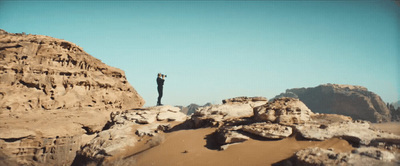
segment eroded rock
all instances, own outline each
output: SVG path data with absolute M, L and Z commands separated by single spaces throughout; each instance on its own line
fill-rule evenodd
M 144 106 L 144 100 L 128 82 L 124 73 L 122 70 L 106 65 L 99 60 L 88 54 L 80 47 L 73 43 L 63 40 L 41 35 L 19 35 L 11 33 L 2 33 L 0 36 L 0 92 L 2 100 L 0 100 L 0 109 L 14 111 L 24 111 L 80 108 L 83 109 L 127 109 Z
M 242 98 L 238 99 L 236 98 L 225 100 L 225 104 L 219 105 L 213 105 L 199 108 L 191 117 L 191 118 L 194 123 L 195 127 L 216 126 L 222 126 L 224 122 L 222 121 L 239 118 L 249 117 L 253 116 L 253 108 L 261 105 L 267 102 L 264 100 L 258 99 L 259 97 L 255 99 L 251 98 L 246 98 L 242 100 Z
M 398 165 L 392 160 L 395 159 L 395 155 L 391 152 L 376 148 L 370 147 L 359 148 L 355 150 L 351 153 L 338 153 L 328 150 L 316 147 L 312 148 L 309 148 L 296 152 L 294 156 L 290 159 L 285 162 L 282 162 L 282 165 L 301 165 L 305 166 L 324 165 L 341 165 L 345 166 L 349 165 L 353 166 L 370 165 Z
M 303 103 L 300 100 L 292 98 L 278 98 L 280 99 L 275 99 L 275 100 L 264 105 L 254 108 L 254 116 L 255 120 L 263 122 L 270 122 L 290 125 L 291 124 L 298 124 L 305 123 L 311 120 L 310 115 L 314 115 L 313 114 L 309 108 Z
M 41 35 L 31 35 L 8 33 L 0 29 L 0 123 L 0 145 L 2 154 L 7 155 L 6 159 L 21 165 L 35 165 L 39 163 L 46 165 L 70 165 L 77 151 L 82 144 L 86 144 L 89 136 L 101 131 L 109 119 L 110 111 L 135 108 L 143 106 L 144 101 L 134 88 L 129 84 L 123 71 L 105 64 L 87 53 L 80 47 L 73 43 L 63 40 Z
M 347 140 L 355 145 L 376 145 L 380 142 L 392 143 L 396 144 L 400 144 L 400 136 L 389 133 L 371 129 L 369 123 L 365 121 L 341 121 L 343 122 L 327 124 L 315 123 L 303 124 L 295 126 L 296 130 L 305 138 L 313 140 L 325 140 L 330 138 L 337 137 Z

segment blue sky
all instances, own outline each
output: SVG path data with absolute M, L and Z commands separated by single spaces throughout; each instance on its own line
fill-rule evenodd
M 163 103 L 173 105 L 187 105 L 191 103 L 203 104 L 207 102 L 220 103 L 222 99 L 240 96 L 263 96 L 271 98 L 291 88 L 312 87 L 327 83 L 347 84 L 364 86 L 381 96 L 385 102 L 399 101 L 400 87 L 400 7 L 393 1 L 212 1 L 149 1 L 34 1 L 0 1 L 0 28 L 13 33 L 23 32 L 50 36 L 70 41 L 82 47 L 87 52 L 107 64 L 124 70 L 128 80 L 146 101 L 146 106 L 155 105 L 157 100 L 156 75 L 159 71 L 168 75 L 164 89 Z

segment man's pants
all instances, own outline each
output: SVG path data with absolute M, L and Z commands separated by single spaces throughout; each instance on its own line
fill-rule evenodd
M 163 95 L 163 87 L 159 87 L 157 88 L 158 90 L 158 95 L 159 93 L 157 104 L 158 105 L 162 104 L 161 103 L 161 99 Z

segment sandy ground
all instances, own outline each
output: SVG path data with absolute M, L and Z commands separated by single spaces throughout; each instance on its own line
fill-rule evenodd
M 149 143 L 145 144 L 139 145 L 127 152 L 126 157 L 122 158 L 121 161 L 113 161 L 112 165 L 120 163 L 125 163 L 121 165 L 137 165 L 144 166 L 148 165 L 161 166 L 185 166 L 189 165 L 193 166 L 216 165 L 222 166 L 227 165 L 231 166 L 240 165 L 250 165 L 254 166 L 261 165 L 270 165 L 276 163 L 289 157 L 295 152 L 304 148 L 316 146 L 326 148 L 332 148 L 337 152 L 345 152 L 350 151 L 354 148 L 346 141 L 342 140 L 336 138 L 324 141 L 319 141 L 297 140 L 294 136 L 286 139 L 272 141 L 268 140 L 263 140 L 251 139 L 243 143 L 230 146 L 227 150 L 221 151 L 213 149 L 212 142 L 207 141 L 210 134 L 214 132 L 216 128 L 202 128 L 204 129 L 188 130 L 182 130 L 165 134 L 165 138 L 161 137 L 156 139 L 165 141 L 159 145 L 149 149 Z
M 371 126 L 380 130 L 390 132 L 397 135 L 400 135 L 400 122 L 390 122 L 386 123 L 372 123 Z

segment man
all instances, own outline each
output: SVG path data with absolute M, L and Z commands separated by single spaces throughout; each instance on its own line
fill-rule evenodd
M 165 79 L 165 75 L 164 75 L 160 73 L 158 73 L 157 82 L 158 88 L 157 86 L 159 96 L 158 97 L 157 106 L 163 105 L 161 103 L 161 99 L 163 95 L 163 87 Z

